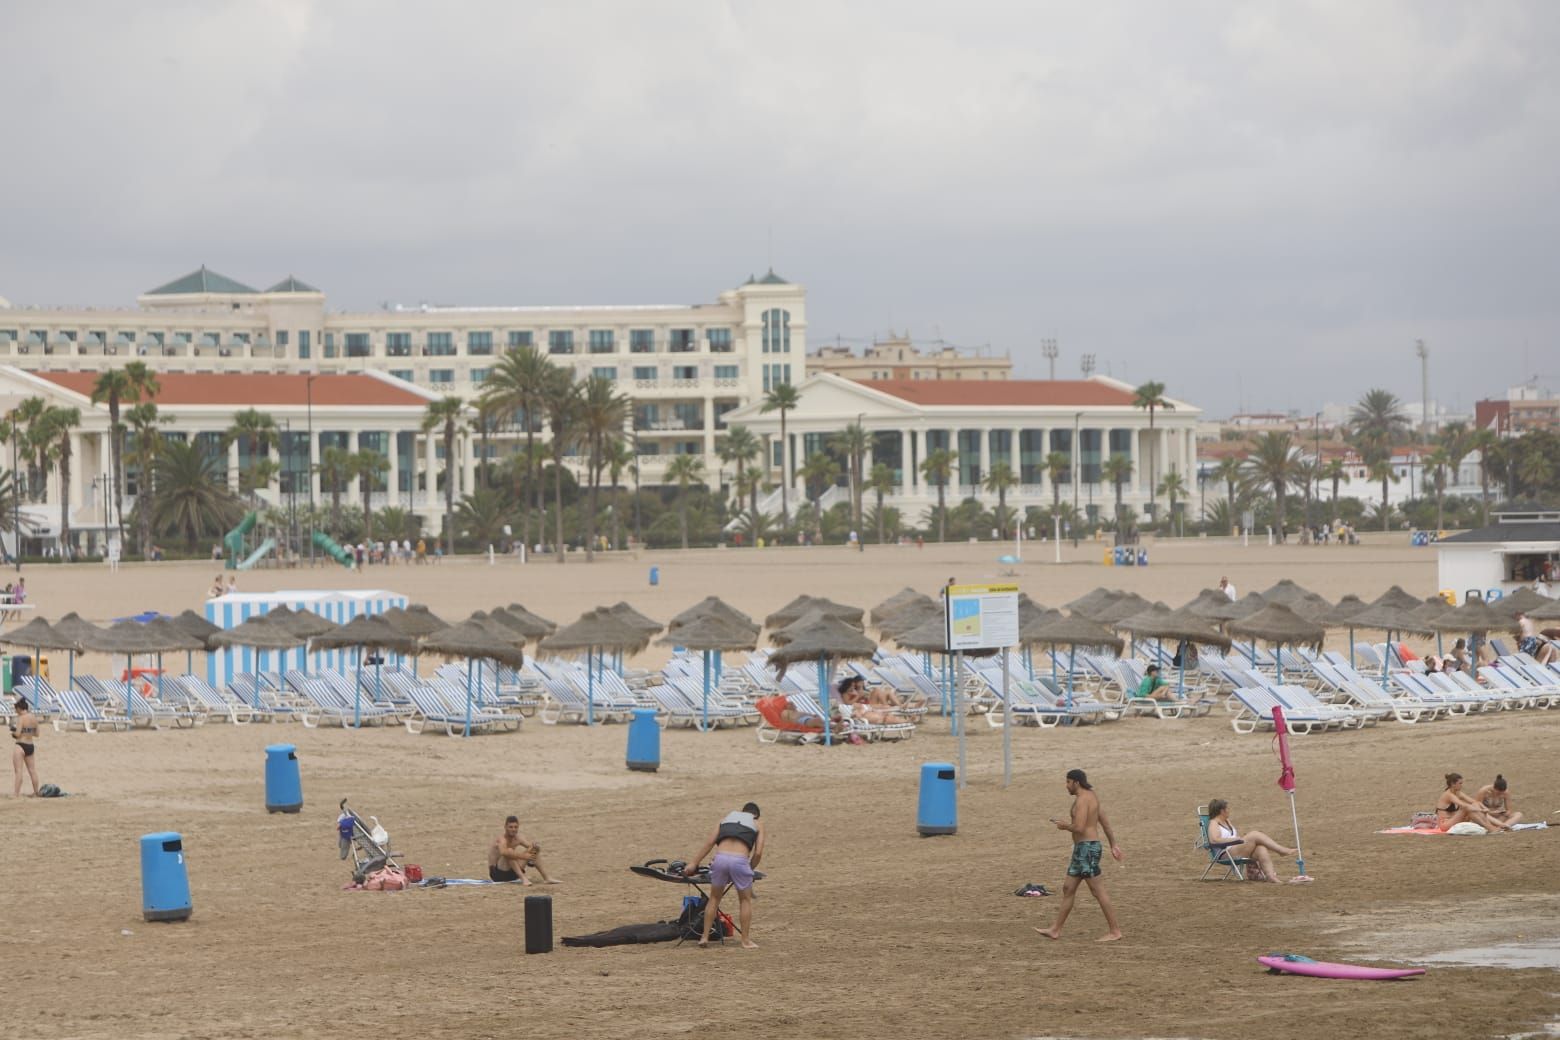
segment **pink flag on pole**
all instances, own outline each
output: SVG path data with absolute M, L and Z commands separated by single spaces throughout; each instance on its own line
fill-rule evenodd
M 1294 770 L 1289 753 L 1287 728 L 1282 707 L 1275 706 L 1273 712 L 1275 727 L 1275 738 L 1282 769 L 1277 785 L 1287 792 L 1293 793 L 1296 787 Z

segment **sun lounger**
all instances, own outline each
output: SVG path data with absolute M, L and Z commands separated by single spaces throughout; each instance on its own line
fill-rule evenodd
M 1344 666 L 1340 667 L 1330 662 L 1319 659 L 1313 663 L 1313 671 L 1336 697 L 1345 699 L 1364 708 L 1389 712 L 1397 721 L 1408 723 L 1435 720 L 1448 710 L 1444 703 L 1437 701 L 1426 701 L 1406 692 L 1396 696 L 1369 678 L 1361 676 Z
M 223 695 L 197 675 L 174 676 L 170 681 L 183 692 L 187 699 L 204 711 L 208 720 L 225 719 L 234 724 L 246 724 L 260 718 L 270 721 L 276 718 L 276 714 L 264 708 L 257 710 L 249 705 L 238 702 L 235 698 Z M 285 713 L 281 718 L 291 718 Z
M 468 721 L 464 705 L 458 713 L 441 697 L 432 685 L 423 684 L 411 687 L 409 692 L 415 712 L 401 720 L 408 731 L 415 734 L 423 732 L 428 726 L 442 727 L 448 736 L 464 735 Z M 470 715 L 470 728 L 473 733 L 503 730 L 515 730 L 519 728 L 519 717 L 485 711 L 473 706 Z
M 102 729 L 125 730 L 130 729 L 130 719 L 118 714 L 105 714 L 86 693 L 76 690 L 58 692 L 59 714 L 51 720 L 56 732 L 63 732 L 74 727 L 80 727 L 84 732 L 95 733 Z
M 1233 695 L 1241 706 L 1241 710 L 1231 717 L 1232 728 L 1238 733 L 1250 733 L 1262 729 L 1273 729 L 1275 725 L 1273 711 L 1274 707 L 1283 707 L 1287 726 L 1292 733 L 1307 734 L 1338 727 L 1343 724 L 1330 712 L 1326 718 L 1309 715 L 1302 711 L 1292 711 L 1276 698 L 1272 687 L 1254 686 L 1235 690 Z

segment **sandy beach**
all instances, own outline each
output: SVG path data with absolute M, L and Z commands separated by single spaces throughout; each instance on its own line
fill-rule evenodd
M 653 776 L 624 769 L 625 726 L 524 726 L 520 733 L 462 741 L 389 729 L 355 732 L 209 724 L 194 731 L 43 735 L 40 771 L 73 795 L 58 801 L 0 798 L 0 862 L 10 893 L 3 926 L 9 1017 L 17 1035 L 48 1037 L 530 1037 L 732 1035 L 756 1037 L 1314 1037 L 1320 1032 L 1390 1038 L 1497 1037 L 1539 1028 L 1560 1013 L 1554 969 L 1476 967 L 1454 951 L 1537 943 L 1552 966 L 1560 946 L 1559 844 L 1546 831 L 1479 838 L 1377 836 L 1433 804 L 1449 769 L 1480 785 L 1502 771 L 1530 819 L 1560 807 L 1553 765 L 1560 711 L 1532 711 L 1298 738 L 1294 748 L 1310 885 L 1198 883 L 1207 858 L 1195 849 L 1197 804 L 1226 797 L 1241 828 L 1293 836 L 1269 737 L 1235 735 L 1224 716 L 1013 733 L 1014 783 L 1002 786 L 1000 731 L 974 722 L 957 836 L 921 839 L 914 829 L 919 764 L 957 757 L 946 720 L 929 719 L 911 741 L 861 747 L 759 747 L 750 729 L 664 734 L 662 769 Z M 658 552 L 604 557 L 597 564 L 459 560 L 428 566 L 243 573 L 240 589 L 386 587 L 450 619 L 512 600 L 559 622 L 621 599 L 662 620 L 712 592 L 759 617 L 804 591 L 867 607 L 899 589 L 1009 576 L 1040 603 L 1057 606 L 1101 584 L 1180 604 L 1227 574 L 1243 594 L 1287 577 L 1332 599 L 1351 591 L 1370 598 L 1396 583 L 1418 596 L 1434 592 L 1434 551 L 1368 538 L 1364 546 L 1273 547 L 1201 541 L 1152 545 L 1149 568 L 1104 568 L 1099 546 L 1024 545 L 1024 564 L 998 564 L 1003 545 Z M 771 841 L 754 924 L 759 951 L 657 945 L 523 955 L 521 889 L 506 886 L 384 894 L 345 892 L 333 825 L 341 797 L 389 828 L 396 848 L 431 875 L 483 877 L 485 848 L 511 811 L 547 849 L 558 937 L 676 916 L 682 889 L 629 874 L 630 862 L 692 855 L 721 814 L 750 799 L 761 804 Z M 1105 869 L 1126 939 L 1096 946 L 1104 924 L 1085 894 L 1059 943 L 1037 936 L 1059 900 L 1014 898 L 1025 881 L 1061 889 L 1068 839 L 1044 820 L 1067 809 L 1062 773 L 1088 769 L 1127 855 Z M 209 564 L 29 568 L 29 599 L 50 619 L 72 608 L 98 622 L 138 610 L 197 608 L 216 568 Z M 196 912 L 188 923 L 143 923 L 136 838 L 157 829 L 183 833 Z M 1396 984 L 1268 976 L 1254 958 L 1276 950 L 1327 960 L 1431 964 L 1429 976 Z M 278 740 L 298 745 L 306 804 L 299 816 L 263 812 L 263 747 Z

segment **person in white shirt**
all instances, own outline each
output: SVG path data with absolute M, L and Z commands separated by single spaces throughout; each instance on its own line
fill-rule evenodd
M 1263 879 L 1272 882 L 1279 881 L 1272 862 L 1271 852 L 1292 858 L 1298 851 L 1281 845 L 1263 833 L 1250 831 L 1241 834 L 1229 818 L 1229 803 L 1222 799 L 1213 799 L 1208 806 L 1209 820 L 1208 843 L 1215 848 L 1221 848 L 1232 858 L 1253 860 L 1260 869 Z
M 1218 584 L 1220 589 L 1232 603 L 1237 599 L 1237 592 L 1235 586 L 1229 581 L 1227 577 L 1221 577 Z

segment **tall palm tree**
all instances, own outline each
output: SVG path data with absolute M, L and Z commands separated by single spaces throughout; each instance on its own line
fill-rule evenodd
M 997 517 L 1000 536 L 1006 538 L 1006 529 L 1007 511 L 1005 502 L 1007 492 L 1018 485 L 1018 477 L 1007 463 L 999 462 L 991 467 L 982 483 L 983 488 L 987 491 L 995 493 L 998 497 Z
M 1237 486 L 1242 479 L 1242 460 L 1235 456 L 1227 456 L 1219 461 L 1210 472 L 1211 477 L 1225 484 L 1229 515 L 1236 518 L 1237 498 Z
M 952 477 L 958 457 L 957 451 L 940 447 L 930 452 L 921 464 L 921 470 L 927 482 L 936 486 L 937 490 L 938 539 L 942 543 L 946 537 L 946 506 L 945 497 L 947 484 Z
M 1389 484 L 1399 482 L 1401 478 L 1397 475 L 1389 456 L 1379 456 L 1369 462 L 1367 469 L 1368 478 L 1373 481 L 1380 481 L 1382 490 L 1379 513 L 1382 521 L 1382 531 L 1388 531 L 1392 512 L 1389 503 Z
M 1131 459 L 1126 455 L 1117 453 L 1110 456 L 1103 464 L 1101 470 L 1103 478 L 1114 486 L 1115 506 L 1115 516 L 1119 533 L 1123 515 L 1123 488 L 1133 477 L 1133 467 Z
M 525 436 L 524 471 L 526 486 L 532 490 L 534 508 L 539 512 L 542 500 L 542 489 L 537 477 L 539 460 L 544 456 L 535 449 L 535 436 L 541 428 L 540 418 L 544 415 L 547 389 L 558 371 L 549 358 L 532 347 L 510 349 L 497 363 L 482 386 L 481 397 L 499 402 L 523 424 Z M 525 510 L 523 500 L 520 520 L 523 543 L 530 546 L 530 511 Z
M 1340 483 L 1347 483 L 1351 481 L 1342 459 L 1336 457 L 1327 461 L 1319 468 L 1318 475 L 1319 479 L 1330 481 L 1331 485 L 1331 524 L 1335 529 L 1339 521 L 1337 502 Z
M 791 464 L 787 431 L 787 413 L 799 405 L 800 395 L 796 387 L 789 383 L 780 383 L 771 388 L 766 394 L 761 405 L 761 412 L 779 411 L 780 421 L 781 456 L 780 460 L 781 472 L 782 515 L 781 520 L 783 528 L 789 528 L 788 498 Z
M 1479 467 L 1480 471 L 1482 524 L 1489 525 L 1489 486 L 1493 467 L 1490 455 L 1500 441 L 1494 430 L 1487 428 L 1482 428 L 1471 432 L 1467 440 L 1469 452 L 1477 451 L 1480 455 Z
M 156 488 L 154 466 L 163 444 L 162 425 L 171 422 L 171 418 L 161 416 L 156 403 L 145 401 L 133 406 L 125 415 L 126 422 L 134 437 L 133 459 L 138 475 L 136 515 L 138 530 L 138 545 L 143 556 L 149 554 L 151 521 L 155 503 Z
M 676 484 L 679 490 L 678 499 L 678 509 L 682 549 L 687 549 L 689 545 L 688 532 L 687 497 L 689 485 L 702 481 L 704 474 L 704 463 L 701 456 L 689 454 L 675 455 L 664 471 L 666 479 Z
M 1521 438 L 1522 449 L 1514 467 L 1517 477 L 1526 487 L 1526 491 L 1530 496 L 1537 497 L 1541 495 L 1554 474 L 1554 464 L 1539 442 L 1528 443 L 1528 435 Z
M 734 423 L 716 444 L 717 454 L 722 463 L 734 464 L 734 484 L 753 460 L 762 453 L 763 448 L 759 441 L 746 426 Z M 739 499 L 745 493 L 750 496 L 749 511 L 751 516 L 756 522 L 757 512 L 757 492 L 763 481 L 746 481 L 738 492 Z
M 1430 477 L 1430 481 L 1435 498 L 1437 511 L 1437 530 L 1444 528 L 1444 513 L 1443 506 L 1446 483 L 1446 470 L 1450 463 L 1450 457 L 1444 447 L 1438 447 L 1423 457 L 1422 464 Z
M 154 479 L 159 490 L 155 505 L 154 522 L 158 528 L 183 532 L 188 548 L 193 549 L 201 536 L 227 529 L 237 521 L 243 509 L 223 481 L 219 479 L 220 460 L 203 452 L 197 443 L 171 440 L 165 443 L 154 464 Z
M 875 494 L 876 500 L 875 513 L 878 530 L 878 543 L 882 545 L 885 541 L 885 523 L 884 500 L 886 495 L 894 490 L 895 482 L 893 469 L 885 463 L 875 463 L 868 475 L 867 485 Z
M 231 424 L 224 434 L 224 444 L 240 441 L 247 450 L 251 465 L 241 474 L 240 490 L 253 491 L 258 490 L 256 478 L 260 475 L 257 465 L 277 436 L 277 428 L 274 418 L 269 414 L 250 408 L 234 414 Z
M 440 430 L 444 451 L 445 505 L 444 518 L 445 554 L 453 557 L 455 550 L 454 506 L 457 477 L 455 454 L 455 444 L 458 427 L 464 414 L 465 404 L 459 396 L 449 395 L 427 404 L 420 430 L 426 434 Z
M 331 526 L 333 535 L 338 538 L 342 536 L 341 499 L 345 486 L 352 477 L 354 453 L 333 444 L 322 451 L 314 470 L 319 474 L 321 490 L 329 492 L 331 499 Z
M 1053 451 L 1046 455 L 1043 462 L 1053 493 L 1053 514 L 1057 514 L 1060 509 L 1060 484 L 1063 477 L 1070 474 L 1071 462 L 1067 454 Z
M 45 490 L 48 459 L 53 448 L 52 440 L 40 434 L 45 432 L 41 421 L 49 406 L 42 397 L 30 397 L 23 400 L 12 413 L 12 423 L 19 431 L 18 451 L 28 459 L 27 496 L 28 500 L 37 500 Z
M 872 435 L 858 423 L 851 423 L 831 438 L 832 445 L 846 457 L 852 512 L 852 523 L 859 536 L 862 519 L 862 499 L 864 487 L 864 458 L 872 443 Z
M 621 524 L 622 515 L 620 487 L 622 475 L 626 472 L 637 472 L 637 460 L 631 444 L 626 437 L 619 435 L 609 441 L 606 449 L 605 460 L 613 496 L 612 511 L 613 525 L 612 544 L 615 549 L 622 549 Z
M 615 438 L 620 438 L 630 414 L 631 403 L 628 397 L 618 392 L 614 381 L 601 376 L 592 375 L 585 380 L 579 395 L 579 421 L 588 449 L 587 472 L 589 484 L 588 506 L 585 521 L 586 560 L 593 563 L 595 551 L 600 479 L 607 462 L 608 444 Z
M 551 437 L 549 446 L 554 468 L 555 536 L 555 554 L 560 565 L 565 563 L 563 524 L 563 459 L 578 442 L 581 432 L 579 428 L 582 403 L 579 383 L 575 383 L 573 370 L 555 368 L 548 382 L 544 396 L 544 405 Z
M 764 526 L 763 519 L 760 515 L 757 506 L 757 493 L 764 483 L 766 476 L 765 470 L 755 465 L 749 465 L 738 470 L 734 478 L 735 489 L 739 498 L 746 496 L 750 503 L 747 512 L 750 544 L 756 548 Z
M 1379 467 L 1375 465 L 1378 461 L 1390 460 L 1394 447 L 1405 440 L 1409 434 L 1409 424 L 1398 398 L 1389 391 L 1377 388 L 1367 391 L 1352 409 L 1349 428 L 1362 458 L 1373 474 L 1382 474 L 1382 502 L 1386 503 L 1392 470 L 1390 464 Z M 1388 520 L 1383 509 L 1383 523 Z
M 95 381 L 89 398 L 92 404 L 107 404 L 110 419 L 109 436 L 113 512 L 121 543 L 123 544 L 122 490 L 123 467 L 121 460 L 123 448 L 123 427 L 121 423 L 121 401 L 131 393 L 130 378 L 124 369 L 110 369 L 100 373 Z
M 1134 392 L 1133 406 L 1147 411 L 1149 422 L 1149 443 L 1151 450 L 1150 466 L 1148 475 L 1150 491 L 1150 509 L 1157 523 L 1157 503 L 1154 496 L 1157 476 L 1157 443 L 1154 435 L 1156 410 L 1173 410 L 1174 404 L 1165 397 L 1165 384 L 1151 381 L 1138 386 Z
M 1253 487 L 1270 487 L 1273 491 L 1275 507 L 1275 525 L 1277 538 L 1280 543 L 1286 541 L 1285 522 L 1287 488 L 1299 481 L 1299 450 L 1288 432 L 1266 432 L 1257 437 L 1243 467 L 1248 483 Z
M 70 541 L 69 515 L 72 451 L 70 442 L 72 433 L 81 423 L 80 408 L 52 406 L 45 412 L 41 422 L 45 436 L 52 438 L 55 445 L 53 454 L 57 462 L 59 477 L 60 530 L 59 541 L 62 555 L 69 560 L 74 554 Z
M 1176 507 L 1178 499 L 1189 496 L 1189 490 L 1184 480 L 1178 470 L 1172 469 L 1161 478 L 1157 489 L 1158 493 L 1166 496 L 1169 504 L 1169 518 L 1172 525 L 1176 522 Z
M 808 456 L 799 471 L 804 481 L 804 486 L 810 494 L 815 486 L 816 494 L 812 495 L 814 504 L 813 515 L 815 534 L 821 541 L 822 537 L 822 518 L 823 510 L 821 499 L 836 482 L 841 472 L 838 462 L 829 453 L 818 451 Z
M 371 505 L 371 494 L 380 487 L 383 474 L 389 470 L 390 466 L 389 460 L 377 451 L 364 450 L 351 455 L 348 461 L 348 475 L 358 480 L 362 503 L 364 527 L 364 541 L 370 541 L 373 537 L 373 515 Z

